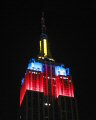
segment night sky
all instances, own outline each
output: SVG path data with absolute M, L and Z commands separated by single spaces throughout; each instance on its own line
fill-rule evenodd
M 95 25 L 96 21 L 95 16 L 96 18 L 95 10 L 96 12 L 96 6 L 95 1 L 86 2 L 80 1 L 73 1 L 69 2 L 69 1 L 54 0 L 49 2 L 45 0 L 44 2 L 34 1 L 17 0 L 15 1 L 3 1 L 2 6 L 2 26 L 3 24 L 2 33 L 3 37 L 0 49 L 1 63 L 0 61 L 1 75 L 0 79 L 1 81 L 0 87 L 1 89 L 1 105 L 0 107 L 1 111 L 0 116 L 0 120 L 17 120 L 19 104 L 20 81 L 24 76 L 28 63 L 29 59 L 33 57 L 37 57 L 39 50 L 39 42 L 41 31 L 41 14 L 43 10 L 45 13 L 45 21 L 47 29 L 48 40 L 50 44 L 51 53 L 53 57 L 57 63 L 64 63 L 64 65 L 71 68 L 71 72 L 75 88 L 75 95 L 77 99 L 78 103 L 79 119 L 82 120 L 96 120 L 96 115 L 95 110 L 96 112 L 95 103 L 96 87 L 95 58 L 96 54 L 95 50 L 96 46 L 95 42 L 96 40 L 96 29 Z

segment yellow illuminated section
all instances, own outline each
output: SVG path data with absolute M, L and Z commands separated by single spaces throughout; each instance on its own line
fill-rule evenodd
M 40 54 L 41 52 L 41 39 L 40 41 Z
M 47 56 L 47 40 L 45 39 L 43 39 L 44 51 L 44 56 Z

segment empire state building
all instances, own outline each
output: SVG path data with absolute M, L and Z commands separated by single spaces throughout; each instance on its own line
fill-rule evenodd
M 63 64 L 55 62 L 55 61 L 52 56 L 49 48 L 48 37 L 46 33 L 46 28 L 44 16 L 44 13 L 42 13 L 41 22 L 41 33 L 39 42 L 39 46 L 40 50 L 38 55 L 37 58 L 31 58 L 28 64 L 28 66 L 26 70 L 24 78 L 21 80 L 20 97 L 20 120 L 78 120 L 78 116 L 76 99 L 74 93 L 74 86 L 72 81 L 72 77 L 70 72 L 70 68 L 69 68 Z

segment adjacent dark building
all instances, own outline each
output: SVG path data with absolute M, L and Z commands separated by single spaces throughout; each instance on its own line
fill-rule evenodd
M 63 65 L 65 64 L 60 64 L 56 63 L 52 56 L 50 52 L 48 41 L 48 38 L 46 32 L 46 28 L 44 18 L 44 14 L 42 14 L 41 22 L 42 28 L 42 30 L 40 38 L 40 52 L 37 58 L 32 58 L 29 62 L 25 75 L 21 82 L 20 99 L 20 119 L 23 120 L 78 120 L 78 116 L 76 99 L 74 95 L 74 88 L 72 80 L 72 77 L 70 73 L 70 69 L 65 66 Z

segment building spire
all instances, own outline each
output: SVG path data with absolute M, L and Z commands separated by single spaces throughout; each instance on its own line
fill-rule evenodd
M 42 12 L 41 23 L 41 34 L 39 44 L 40 51 L 38 57 L 40 59 L 45 59 L 46 58 L 52 61 L 54 61 L 51 56 L 50 49 L 49 48 L 49 44 L 47 39 L 48 39 L 46 32 L 46 27 L 45 23 L 44 12 Z
M 46 28 L 44 16 L 44 12 L 42 12 L 41 22 L 41 26 L 42 34 L 46 34 Z

